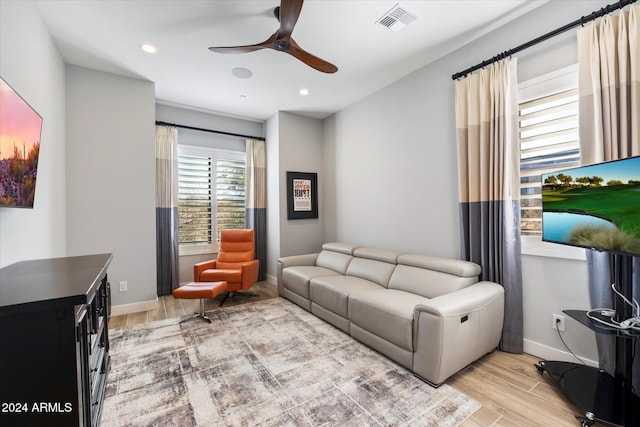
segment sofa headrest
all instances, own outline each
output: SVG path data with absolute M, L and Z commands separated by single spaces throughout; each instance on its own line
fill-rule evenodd
M 362 258 L 370 259 L 389 263 L 396 264 L 398 258 L 402 253 L 391 250 L 375 248 L 360 247 L 354 250 L 353 255 L 357 257 Z
M 403 254 L 398 257 L 397 264 L 424 268 L 454 275 L 461 277 L 477 277 L 481 272 L 481 267 L 477 264 L 468 261 L 415 254 Z
M 335 243 L 325 243 L 322 245 L 322 249 L 325 250 L 341 253 L 349 255 L 353 255 L 353 253 L 357 246 L 345 243 L 333 242 Z
M 336 242 L 332 243 L 324 243 L 321 248 L 326 251 L 338 252 L 342 254 L 353 255 L 353 251 L 358 247 L 355 245 L 351 245 L 348 243 L 343 243 Z

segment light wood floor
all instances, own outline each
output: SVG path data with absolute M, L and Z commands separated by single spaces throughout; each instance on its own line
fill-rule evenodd
M 461 427 L 506 427 L 541 426 L 546 427 L 581 426 L 574 416 L 582 413 L 571 403 L 546 375 L 539 375 L 533 365 L 540 359 L 527 354 L 516 355 L 497 351 L 486 356 L 459 373 L 448 379 L 446 383 L 478 401 L 483 407 L 463 423 Z M 170 296 L 160 297 L 160 303 L 157 310 L 111 317 L 108 328 L 120 328 L 167 318 L 189 316 L 198 310 L 199 300 L 175 300 Z M 229 298 L 224 305 L 237 305 L 277 296 L 277 291 L 275 286 L 266 282 L 259 282 L 251 288 L 254 297 L 238 295 Z M 205 310 L 211 310 L 218 306 L 222 296 L 206 301 Z

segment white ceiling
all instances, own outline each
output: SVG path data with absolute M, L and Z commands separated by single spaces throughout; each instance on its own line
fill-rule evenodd
M 261 43 L 277 30 L 279 24 L 272 13 L 279 0 L 103 0 L 83 1 L 44 0 L 35 2 L 65 63 L 148 80 L 154 82 L 158 102 L 235 116 L 263 120 L 280 111 L 294 112 L 323 119 L 445 54 L 548 1 L 502 0 L 399 1 L 401 5 L 419 17 L 401 32 L 394 32 L 374 22 L 399 2 L 393 0 L 306 0 L 292 36 L 302 48 L 336 65 L 340 69 L 334 74 L 323 74 L 282 52 L 264 50 L 242 54 L 222 54 L 210 52 L 207 47 Z M 249 79 L 238 79 L 230 71 L 237 67 L 248 68 L 254 75 Z M 144 53 L 139 47 L 141 43 L 151 43 L 158 49 L 155 54 Z M 304 98 L 297 92 L 305 87 L 312 93 Z M 496 53 L 512 47 L 504 45 Z

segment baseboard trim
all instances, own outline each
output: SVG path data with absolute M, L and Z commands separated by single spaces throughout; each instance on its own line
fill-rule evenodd
M 571 353 L 563 351 L 535 342 L 525 339 L 523 342 L 523 349 L 525 353 L 533 355 L 543 360 L 565 361 L 567 362 L 580 363 Z M 598 362 L 586 358 L 580 355 L 577 356 L 588 366 L 597 367 L 599 366 Z
M 156 300 L 151 300 L 134 303 L 112 306 L 111 311 L 111 315 L 114 316 L 127 314 L 153 310 L 157 309 L 160 302 L 156 296 Z
M 267 274 L 266 276 L 266 280 L 269 284 L 270 283 L 274 285 L 277 285 L 277 278 L 275 276 Z

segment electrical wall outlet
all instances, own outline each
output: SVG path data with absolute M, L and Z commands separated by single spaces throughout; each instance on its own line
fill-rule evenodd
M 565 316 L 557 314 L 553 314 L 553 321 L 552 328 L 562 332 L 566 331 L 565 330 Z
M 119 284 L 119 290 L 120 292 L 124 292 L 128 291 L 128 282 L 126 281 L 120 281 Z

